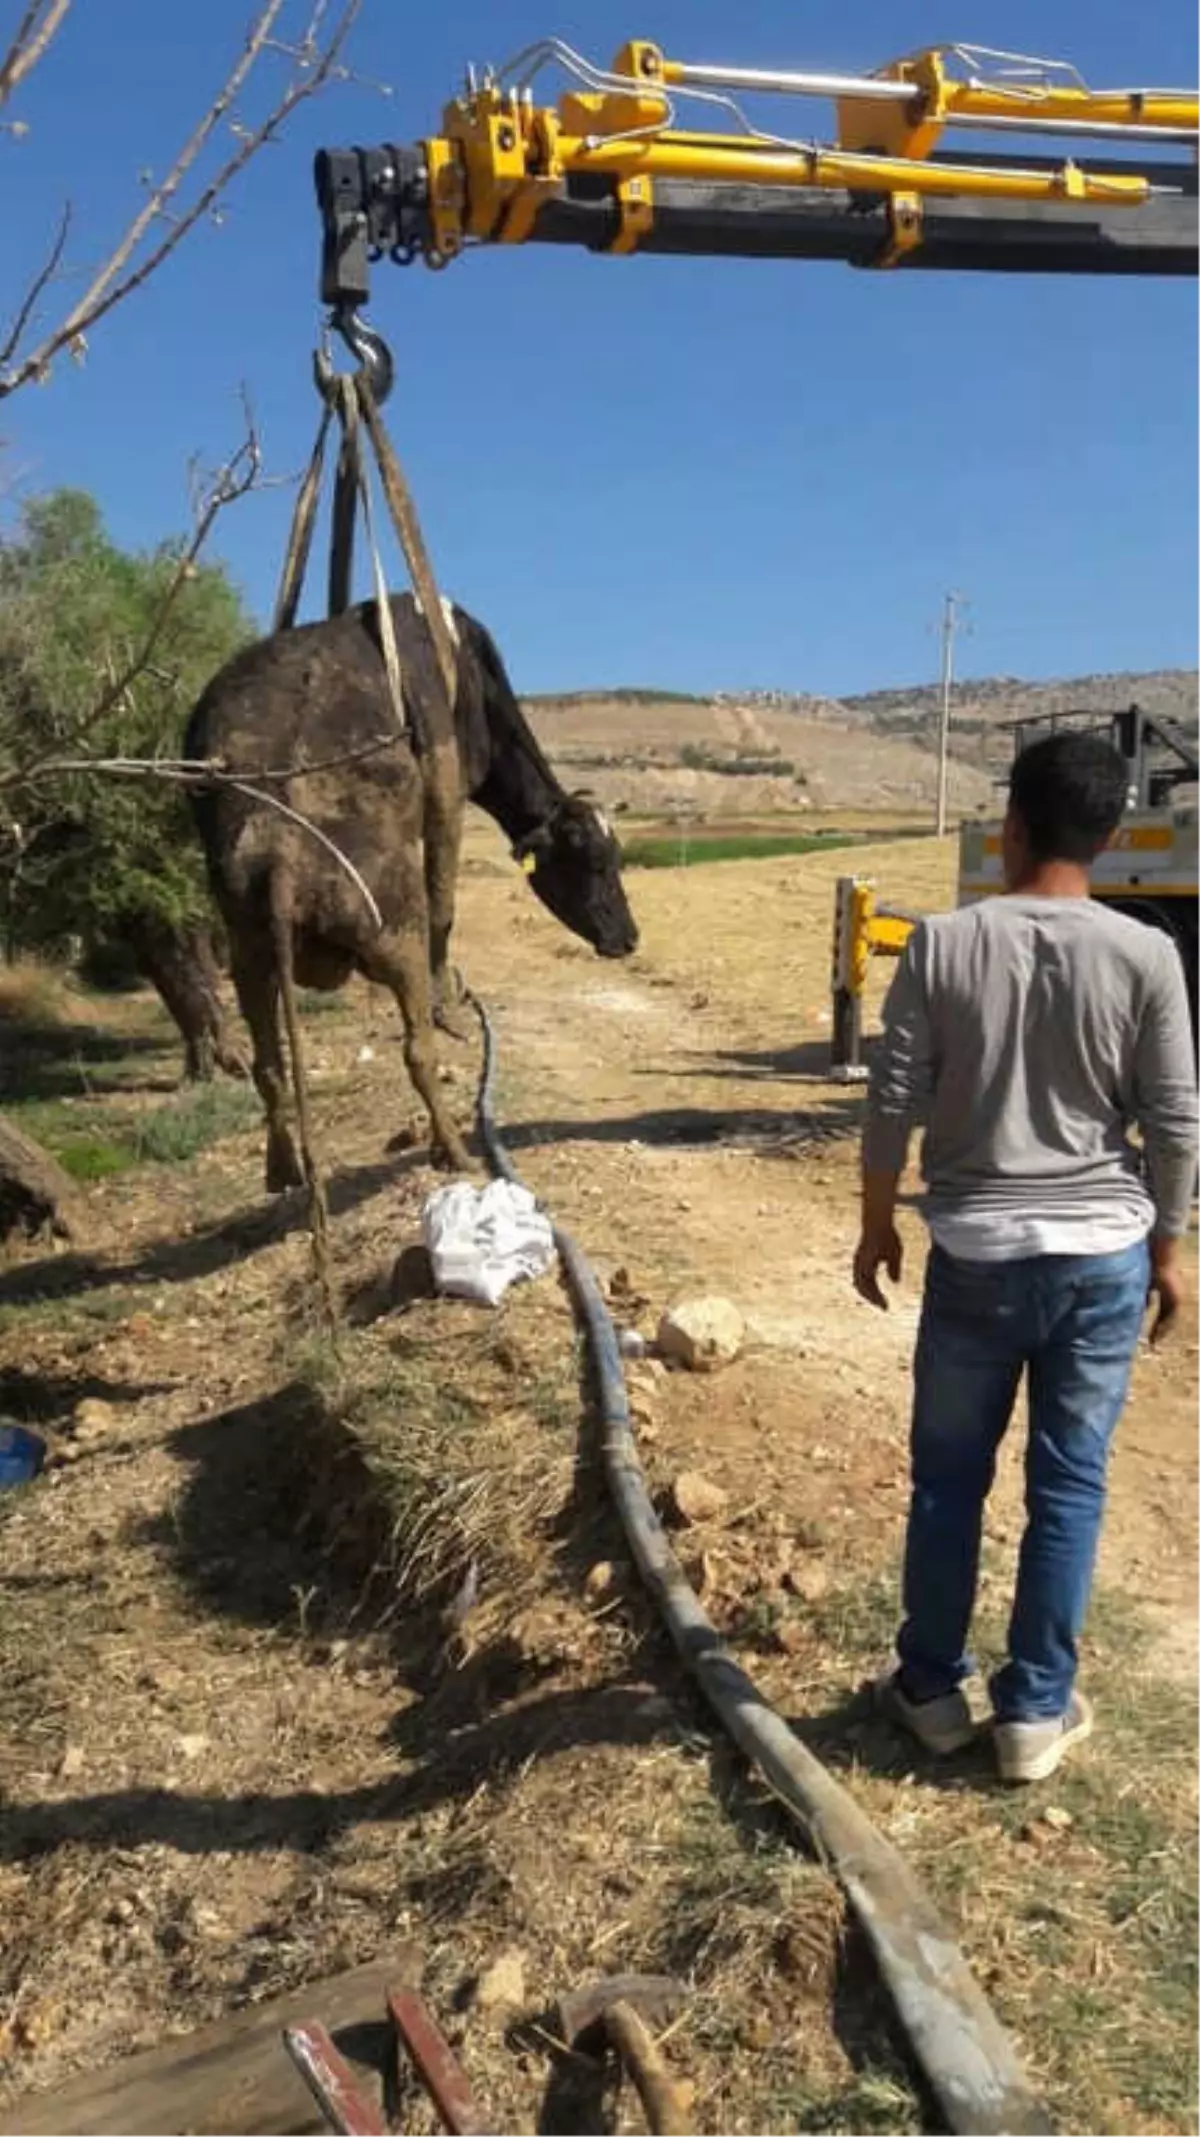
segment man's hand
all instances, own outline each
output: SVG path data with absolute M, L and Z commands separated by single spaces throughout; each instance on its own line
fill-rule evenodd
M 884 1311 L 888 1310 L 888 1301 L 880 1286 L 878 1272 L 883 1266 L 892 1284 L 900 1283 L 904 1246 L 893 1222 L 877 1229 L 864 1229 L 853 1261 L 853 1282 L 857 1294 L 871 1305 Z
M 1150 1343 L 1155 1346 L 1169 1334 L 1180 1313 L 1186 1297 L 1186 1286 L 1179 1258 L 1177 1241 L 1173 1239 L 1159 1239 L 1151 1242 L 1152 1266 L 1149 1295 L 1155 1306 L 1155 1316 L 1150 1333 Z

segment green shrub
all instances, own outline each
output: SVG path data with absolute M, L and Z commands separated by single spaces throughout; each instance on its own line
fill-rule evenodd
M 243 1131 L 259 1119 L 259 1107 L 253 1091 L 242 1083 L 213 1083 L 196 1087 L 142 1117 L 133 1126 L 135 1160 L 165 1164 L 185 1162 L 222 1138 Z

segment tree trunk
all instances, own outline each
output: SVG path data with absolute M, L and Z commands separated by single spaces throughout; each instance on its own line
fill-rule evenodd
M 0 1115 L 0 1240 L 6 1241 L 17 1231 L 30 1238 L 47 1229 L 58 1238 L 77 1239 L 79 1230 L 74 1185 L 55 1159 L 5 1118 Z
M 182 1036 L 185 1049 L 185 1074 L 188 1080 L 210 1081 L 216 1068 L 240 1078 L 247 1074 L 247 1060 L 229 1035 L 219 990 L 219 969 L 210 931 L 200 924 L 178 928 L 156 918 L 136 915 L 127 921 L 122 930 L 135 953 L 140 970 L 154 986 Z

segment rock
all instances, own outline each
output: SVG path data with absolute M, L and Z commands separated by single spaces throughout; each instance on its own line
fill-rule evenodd
M 594 1601 L 603 1599 L 611 1593 L 616 1583 L 616 1569 L 611 1561 L 599 1561 L 591 1566 L 585 1578 L 584 1585 L 585 1593 L 589 1599 Z
M 675 1514 L 688 1527 L 718 1517 L 728 1505 L 728 1495 L 721 1487 L 698 1471 L 684 1471 L 677 1475 L 671 1484 L 671 1500 Z
M 1053 1831 L 1065 1831 L 1070 1829 L 1074 1822 L 1073 1815 L 1064 1806 L 1048 1805 L 1041 1812 L 1041 1822 Z
M 657 1336 L 657 1348 L 662 1356 L 676 1360 L 692 1371 L 711 1371 L 731 1362 L 740 1354 L 745 1338 L 745 1323 L 737 1307 L 725 1298 L 703 1297 L 679 1302 L 662 1315 Z
M 795 1617 L 785 1617 L 773 1628 L 773 1639 L 780 1652 L 789 1655 L 795 1655 L 804 1649 L 809 1643 L 809 1636 L 805 1628 Z
M 184 1761 L 192 1762 L 203 1756 L 209 1745 L 208 1736 L 201 1734 L 182 1734 L 175 1739 L 174 1749 Z
M 502 1951 L 492 1963 L 479 1977 L 475 1987 L 474 2000 L 480 2010 L 486 2012 L 519 2011 L 525 2002 L 525 1954 L 515 1946 Z
M 785 1586 L 794 1594 L 806 1602 L 813 1603 L 819 1601 L 827 1594 L 830 1585 L 828 1569 L 820 1561 L 808 1561 L 789 1568 L 784 1577 Z
M 97 1437 L 113 1428 L 119 1420 L 121 1413 L 117 1406 L 98 1398 L 85 1398 L 76 1405 L 73 1419 L 75 1433 L 82 1439 Z
M 618 1337 L 618 1347 L 622 1356 L 629 1359 L 640 1359 L 645 1356 L 647 1348 L 646 1338 L 636 1329 L 628 1328 L 620 1330 Z
M 80 1745 L 67 1744 L 59 1768 L 60 1778 L 74 1778 L 82 1772 L 85 1762 L 85 1753 Z

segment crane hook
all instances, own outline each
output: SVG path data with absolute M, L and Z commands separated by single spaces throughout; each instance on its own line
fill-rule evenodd
M 376 405 L 381 406 L 391 392 L 395 374 L 393 357 L 386 341 L 363 321 L 355 310 L 346 304 L 333 307 L 327 322 L 327 331 L 336 331 L 358 361 Z

